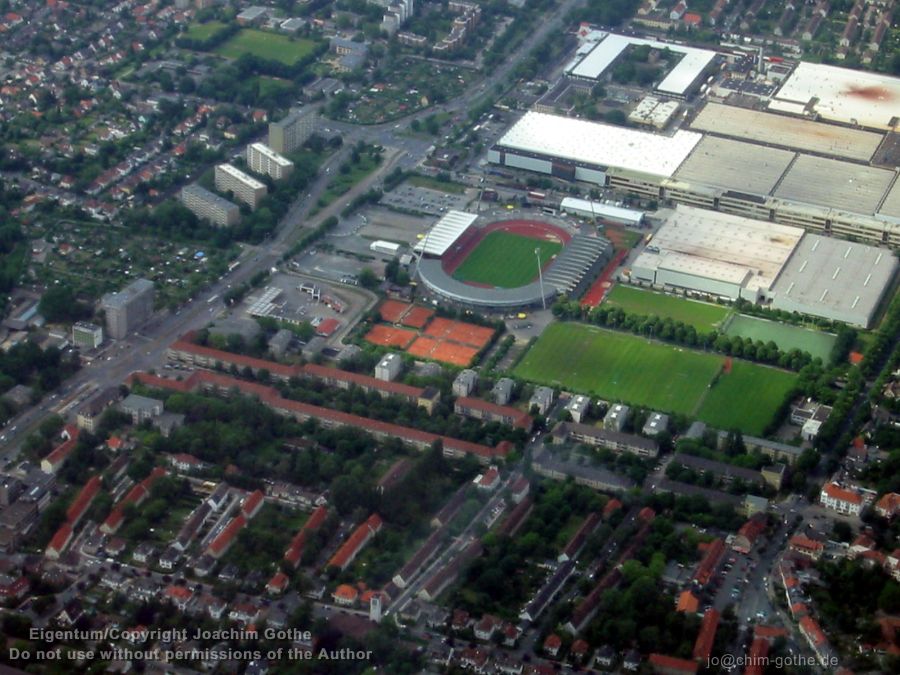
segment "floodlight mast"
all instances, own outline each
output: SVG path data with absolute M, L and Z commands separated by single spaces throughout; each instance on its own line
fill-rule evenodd
M 543 309 L 546 310 L 546 297 L 544 293 L 544 289 L 542 275 L 542 270 L 540 256 L 540 248 L 536 247 L 534 251 L 537 259 L 537 263 L 539 275 L 540 289 L 541 297 L 542 301 Z

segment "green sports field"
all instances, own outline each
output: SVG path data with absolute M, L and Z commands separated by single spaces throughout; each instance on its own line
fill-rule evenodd
M 654 315 L 679 321 L 691 326 L 702 332 L 709 332 L 722 322 L 728 315 L 730 310 L 723 306 L 690 300 L 623 285 L 616 285 L 606 297 L 604 304 L 620 308 L 629 313 L 649 316 Z
M 761 433 L 772 418 L 779 405 L 796 380 L 794 373 L 734 359 L 730 373 L 721 375 L 702 402 L 695 416 L 714 427 L 727 430 L 737 428 L 745 433 L 753 435 Z
M 735 360 L 730 373 L 722 374 L 711 384 L 725 362 L 725 357 L 648 341 L 644 338 L 577 323 L 556 323 L 549 326 L 515 369 L 516 375 L 530 381 L 557 386 L 574 391 L 697 417 L 719 428 L 738 428 L 747 433 L 761 433 L 796 378 L 792 373 Z
M 194 40 L 203 41 L 208 39 L 220 31 L 226 28 L 228 25 L 220 21 L 213 20 L 203 23 L 194 23 L 189 26 L 186 32 L 186 37 Z
M 707 385 L 721 368 L 724 358 L 651 342 L 629 334 L 613 332 L 582 324 L 556 323 L 550 325 L 516 368 L 515 374 L 531 381 L 560 386 L 581 392 L 687 414 L 691 412 L 707 389 Z
M 528 284 L 537 277 L 537 260 L 534 249 L 540 249 L 541 264 L 545 266 L 562 248 L 562 244 L 522 236 L 502 231 L 494 231 L 487 234 L 484 238 L 455 271 L 453 276 L 462 281 L 477 283 L 493 287 L 514 288 Z
M 733 317 L 726 326 L 725 333 L 731 336 L 735 335 L 765 342 L 772 341 L 783 351 L 789 351 L 795 348 L 808 352 L 814 357 L 819 357 L 827 361 L 836 338 L 832 334 L 745 315 L 739 314 Z
M 251 54 L 263 59 L 278 61 L 290 66 L 312 53 L 316 45 L 314 41 L 300 38 L 290 39 L 286 36 L 254 29 L 243 29 L 216 49 L 216 53 L 226 57 L 236 59 L 245 54 Z

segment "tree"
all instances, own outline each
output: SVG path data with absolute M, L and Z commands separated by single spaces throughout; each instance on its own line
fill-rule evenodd
M 65 284 L 59 284 L 48 289 L 41 298 L 39 305 L 39 311 L 48 322 L 73 322 L 91 315 L 88 307 L 78 301 L 72 288 Z
M 361 270 L 358 278 L 359 284 L 363 287 L 370 290 L 376 288 L 379 282 L 377 277 L 371 268 L 366 267 Z

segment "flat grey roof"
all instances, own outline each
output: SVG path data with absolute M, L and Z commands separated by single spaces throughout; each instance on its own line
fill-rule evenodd
M 152 291 L 154 287 L 153 282 L 144 278 L 140 278 L 133 281 L 119 292 L 107 293 L 102 298 L 102 305 L 105 307 L 123 307 L 135 296 L 148 291 Z
M 900 219 L 900 178 L 896 179 L 892 188 L 886 197 L 878 213 L 885 216 Z
M 805 313 L 831 317 L 846 317 L 844 320 L 866 325 L 876 309 L 897 268 L 897 261 L 892 251 L 858 243 L 806 233 L 772 288 L 776 306 L 789 302 L 791 307 L 809 308 Z
M 689 182 L 704 184 L 741 192 L 766 195 L 771 192 L 795 156 L 793 152 L 734 140 L 710 136 L 705 136 L 675 174 L 676 179 Z
M 197 197 L 210 204 L 217 205 L 221 208 L 227 209 L 238 209 L 239 207 L 235 204 L 221 196 L 208 190 L 197 183 L 189 185 L 182 188 L 182 194 L 190 194 Z
M 882 134 L 783 115 L 753 110 L 712 102 L 708 102 L 690 125 L 692 129 L 706 131 L 765 144 L 769 144 L 862 161 L 867 161 L 871 159 L 883 138 Z
M 865 166 L 844 161 L 817 157 L 800 154 L 773 195 L 784 199 L 858 213 L 874 214 L 895 175 L 892 171 Z

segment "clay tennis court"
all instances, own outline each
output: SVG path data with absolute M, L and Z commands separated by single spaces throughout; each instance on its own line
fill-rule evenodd
M 423 328 L 428 322 L 434 314 L 434 311 L 420 306 L 412 306 L 400 320 L 401 325 L 419 329 Z
M 441 317 L 435 317 L 424 331 L 426 335 L 456 342 L 465 345 L 474 347 L 478 350 L 484 347 L 490 340 L 494 332 L 493 329 L 468 323 L 449 320 Z
M 416 338 L 416 333 L 410 330 L 382 325 L 375 325 L 365 336 L 365 339 L 371 343 L 382 346 L 393 347 L 404 349 Z
M 460 366 L 468 366 L 479 351 L 475 347 L 457 344 L 427 336 L 419 336 L 407 350 L 408 353 L 416 357 L 429 359 Z
M 382 320 L 388 323 L 397 323 L 409 310 L 411 306 L 410 304 L 392 300 L 385 300 L 378 309 Z

